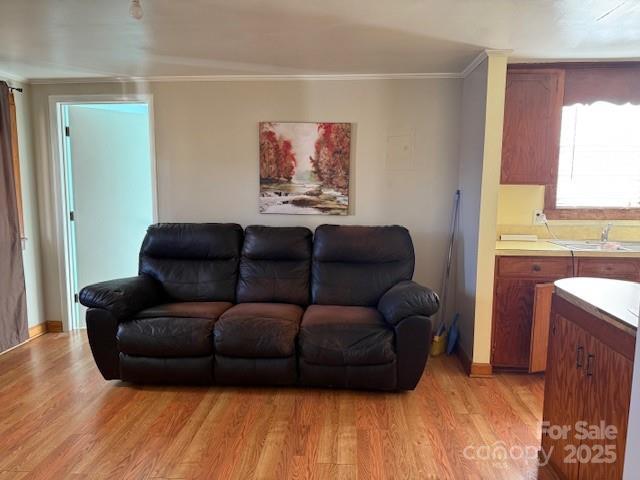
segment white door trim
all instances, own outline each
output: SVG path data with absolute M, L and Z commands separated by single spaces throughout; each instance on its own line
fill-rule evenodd
M 65 160 L 63 152 L 64 144 L 62 117 L 62 106 L 86 103 L 144 103 L 148 105 L 149 113 L 149 135 L 151 166 L 153 219 L 154 223 L 158 221 L 157 169 L 156 163 L 153 94 L 100 94 L 98 95 L 55 95 L 49 96 L 49 130 L 52 165 L 54 217 L 55 232 L 57 247 L 57 259 L 60 285 L 64 287 L 60 289 L 60 296 L 63 331 L 72 331 L 71 318 L 71 308 L 74 303 L 74 296 L 71 266 L 72 262 L 69 250 L 70 246 L 70 234 L 68 226 L 69 211 L 66 199 L 67 193 L 67 180 L 65 176 Z

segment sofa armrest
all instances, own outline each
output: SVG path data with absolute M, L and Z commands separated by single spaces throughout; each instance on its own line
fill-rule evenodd
M 432 319 L 428 317 L 420 315 L 413 315 L 403 319 L 394 327 L 397 362 L 397 390 L 411 390 L 415 389 L 423 374 L 432 343 L 433 334 Z
M 80 304 L 90 308 L 98 308 L 106 310 L 117 319 L 121 320 L 134 315 L 140 311 L 158 304 L 162 303 L 164 295 L 162 287 L 157 281 L 148 276 L 139 276 L 107 281 L 88 286 L 82 289 L 79 296 Z
M 433 290 L 422 286 L 412 281 L 402 281 L 387 291 L 380 299 L 377 307 L 380 312 L 388 323 L 395 326 L 405 318 L 412 316 L 421 316 L 430 317 L 438 311 L 440 302 L 438 296 Z

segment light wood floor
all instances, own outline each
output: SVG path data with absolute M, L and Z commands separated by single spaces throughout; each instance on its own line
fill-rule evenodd
M 466 445 L 539 445 L 543 387 L 542 376 L 500 374 L 491 379 L 470 379 L 464 375 L 456 357 L 432 358 L 416 391 L 396 394 L 311 389 L 147 387 L 104 381 L 94 365 L 85 334 L 47 334 L 0 357 L 0 479 L 108 479 L 255 478 L 278 479 L 296 478 L 359 479 L 532 479 L 537 477 L 536 460 L 475 460 L 464 454 Z

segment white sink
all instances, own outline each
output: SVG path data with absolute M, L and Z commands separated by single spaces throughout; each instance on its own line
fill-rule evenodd
M 634 252 L 640 252 L 640 242 L 619 242 L 622 248 L 627 251 Z
M 640 242 L 603 242 L 595 240 L 553 240 L 550 242 L 559 245 L 574 251 L 597 251 L 640 252 Z

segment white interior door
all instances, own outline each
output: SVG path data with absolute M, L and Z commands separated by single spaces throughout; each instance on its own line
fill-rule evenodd
M 152 169 L 149 127 L 149 113 L 147 104 L 137 103 L 133 104 L 90 104 L 68 105 L 63 115 L 68 127 L 67 139 L 69 207 L 72 212 L 70 256 L 75 268 L 74 282 L 76 293 L 86 285 L 111 279 L 137 275 L 139 249 L 147 228 L 153 221 Z M 72 325 L 76 328 L 86 328 L 84 308 L 75 303 Z

